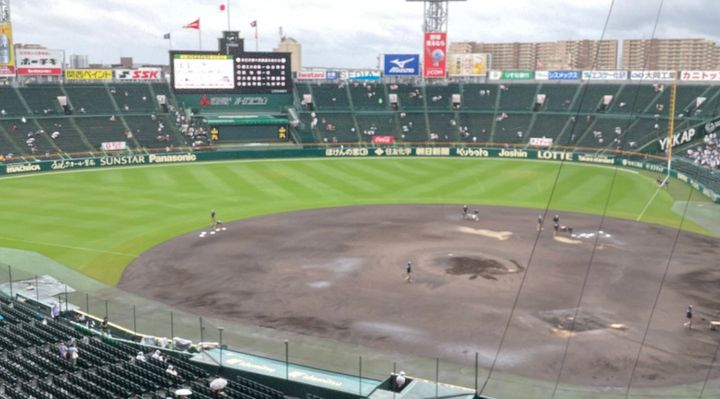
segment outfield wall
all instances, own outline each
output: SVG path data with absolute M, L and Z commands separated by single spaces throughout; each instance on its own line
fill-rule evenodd
M 317 148 L 295 148 L 201 152 L 120 155 L 110 155 L 98 157 L 27 162 L 6 164 L 0 165 L 0 175 L 13 175 L 29 173 L 126 166 L 166 164 L 243 159 L 292 158 L 388 158 L 411 157 L 425 158 L 442 157 L 519 159 L 574 162 L 601 165 L 628 167 L 646 170 L 662 175 L 667 173 L 667 168 L 657 161 L 641 156 L 634 157 L 559 150 L 486 148 L 474 147 L 455 148 L 451 147 L 421 146 L 417 147 L 339 147 Z M 695 189 L 708 197 L 714 202 L 720 204 L 720 194 L 686 173 L 671 170 L 671 176 L 687 183 Z

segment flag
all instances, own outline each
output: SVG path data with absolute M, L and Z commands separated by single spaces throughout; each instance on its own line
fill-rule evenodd
M 168 40 L 171 39 L 171 34 L 169 33 L 167 33 L 163 35 L 163 38 Z
M 255 20 L 251 22 L 250 25 L 251 27 L 256 28 L 257 26 L 257 20 Z
M 192 29 L 200 29 L 200 20 L 198 17 L 198 19 L 194 21 L 183 26 L 183 28 Z
M 219 9 L 222 13 L 223 12 L 226 10 L 226 6 L 225 4 L 221 4 L 219 7 Z

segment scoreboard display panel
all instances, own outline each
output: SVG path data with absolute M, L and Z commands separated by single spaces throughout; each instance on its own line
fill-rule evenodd
M 175 53 L 172 58 L 172 76 L 173 88 L 177 91 L 198 91 L 202 90 L 221 91 L 232 91 L 235 89 L 234 76 L 234 60 L 232 55 L 228 55 L 207 53 Z
M 267 94 L 283 94 L 290 93 L 292 85 L 290 58 L 290 53 L 262 52 L 249 52 L 234 54 L 220 54 L 208 52 L 178 52 L 171 52 L 171 64 L 172 86 L 175 92 L 188 94 L 199 93 Z
M 286 53 L 262 52 L 249 52 L 240 54 L 235 57 L 236 81 L 236 87 L 240 93 L 254 94 L 289 93 L 291 89 L 290 55 Z

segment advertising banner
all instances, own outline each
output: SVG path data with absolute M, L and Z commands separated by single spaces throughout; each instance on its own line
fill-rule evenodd
M 533 80 L 533 71 L 525 70 L 513 70 L 509 71 L 497 70 L 491 70 L 488 76 L 490 80 Z
M 680 80 L 685 81 L 720 81 L 720 71 L 707 71 L 692 70 L 688 71 L 680 71 Z
M 65 78 L 68 80 L 112 80 L 113 76 L 113 70 L 109 69 L 69 69 L 65 71 Z
M 628 80 L 628 71 L 618 70 L 607 70 L 605 71 L 582 71 L 582 80 L 596 80 L 600 81 L 617 80 Z
M 326 80 L 326 71 L 322 70 L 323 71 L 297 71 L 296 74 L 296 79 L 299 80 Z
M 549 71 L 535 71 L 535 79 L 538 80 L 563 81 L 575 81 L 581 79 L 581 72 L 572 70 L 551 70 Z
M 25 76 L 49 76 L 62 75 L 63 50 L 37 49 L 16 49 L 15 52 L 16 71 L 18 75 Z
M 344 80 L 369 81 L 373 81 L 380 80 L 382 76 L 382 72 L 379 70 L 343 70 L 339 72 L 339 79 Z
M 670 81 L 675 80 L 677 75 L 675 71 L 630 71 L 630 80 L 656 81 Z
M 531 137 L 529 143 L 532 146 L 545 147 L 549 147 L 553 145 L 553 138 L 543 137 Z
M 394 136 L 373 136 L 372 139 L 372 143 L 375 144 L 384 144 L 389 145 L 394 144 Z
M 446 58 L 447 34 L 444 32 L 426 32 L 424 35 L 423 73 L 423 77 L 428 78 L 444 78 L 446 74 Z
M 486 53 L 471 53 L 469 54 L 450 54 L 448 58 L 448 72 L 450 76 L 487 76 L 489 63 L 490 55 Z
M 12 27 L 10 22 L 3 22 L 0 15 L 0 77 L 10 77 L 15 76 L 15 63 L 13 47 Z
M 161 80 L 162 76 L 162 69 L 154 67 L 141 67 L 143 68 L 131 69 L 118 69 L 114 70 L 114 77 L 116 80 L 131 81 L 142 81 L 140 80 L 149 81 L 157 81 Z
M 113 151 L 126 150 L 127 148 L 127 142 L 123 141 L 119 142 L 103 142 L 101 143 L 101 147 L 103 151 Z
M 383 63 L 384 67 L 383 72 L 385 76 L 418 76 L 420 72 L 420 58 L 419 54 L 385 54 L 383 57 Z

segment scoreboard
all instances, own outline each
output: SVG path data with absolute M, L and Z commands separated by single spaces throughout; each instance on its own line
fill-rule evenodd
M 252 52 L 233 54 L 219 54 L 211 52 L 182 51 L 172 51 L 171 56 L 171 66 L 172 86 L 175 92 L 188 94 L 203 93 L 262 94 L 283 94 L 290 93 L 292 84 L 289 53 L 263 52 Z

